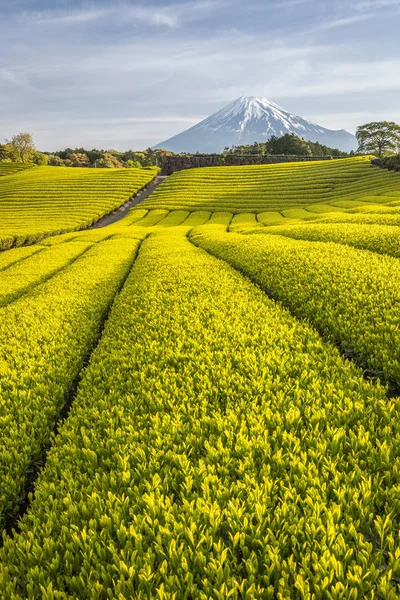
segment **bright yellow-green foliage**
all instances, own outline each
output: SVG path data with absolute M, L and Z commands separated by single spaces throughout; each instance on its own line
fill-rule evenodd
M 93 247 L 88 244 L 72 242 L 44 250 L 1 273 L 2 278 L 9 273 L 11 278 L 18 268 L 24 266 L 26 275 L 30 265 L 33 281 L 36 273 L 34 259 L 41 268 L 47 256 L 50 263 L 55 260 L 54 251 L 66 259 L 84 253 L 81 257 L 46 283 L 37 287 L 28 295 L 0 310 L 0 526 L 6 514 L 15 512 L 17 500 L 22 492 L 27 470 L 40 455 L 49 438 L 67 395 L 98 335 L 100 325 L 110 303 L 133 261 L 139 242 L 133 239 L 104 241 Z
M 269 234 L 245 236 L 222 232 L 220 228 L 205 227 L 194 233 L 192 238 L 194 242 L 240 270 L 286 306 L 298 317 L 307 319 L 325 335 L 337 342 L 344 353 L 356 356 L 361 364 L 372 371 L 375 376 L 382 376 L 400 386 L 400 259 L 337 244 L 296 240 Z
M 38 167 L 0 178 L 0 249 L 7 248 L 37 241 L 48 235 L 81 229 L 96 221 L 102 216 L 112 211 L 124 203 L 153 179 L 158 172 L 158 168 L 144 169 L 99 169 L 44 167 Z
M 39 245 L 46 247 L 62 244 L 68 241 L 93 242 L 97 242 L 105 240 L 113 236 L 113 229 L 109 227 L 102 228 L 80 232 L 72 232 L 56 236 L 49 237 L 41 241 Z
M 351 214 L 348 213 L 344 214 L 328 215 L 323 218 L 319 219 L 318 223 L 352 223 L 370 225 L 387 225 L 400 226 L 400 207 L 392 207 L 391 212 L 374 211 L 370 209 L 365 212 L 359 209 L 358 211 Z
M 6 270 L 1 273 L 0 284 L 0 306 L 3 306 L 29 290 L 33 286 L 44 281 L 73 262 L 75 260 L 89 248 L 89 244 L 81 241 L 67 244 L 62 244 L 49 248 L 44 249 L 30 257 L 11 266 Z
M 35 246 L 24 247 L 13 249 L 12 251 L 4 252 L 0 252 L 0 272 L 12 265 L 38 252 L 42 248 L 37 245 Z
M 249 212 L 278 211 L 292 208 L 310 207 L 310 211 L 347 210 L 336 205 L 336 201 L 355 201 L 362 204 L 366 196 L 370 196 L 370 203 L 388 202 L 396 198 L 386 195 L 391 192 L 397 192 L 400 199 L 400 179 L 398 174 L 373 167 L 368 158 L 356 158 L 306 163 L 286 163 L 275 165 L 228 167 L 208 167 L 177 172 L 168 178 L 143 204 L 143 208 L 158 208 L 172 210 L 227 210 L 233 212 Z M 329 204 L 330 208 L 314 206 L 321 203 Z
M 28 169 L 35 166 L 33 164 L 25 163 L 0 162 L 0 177 L 3 176 L 17 173 L 24 170 Z
M 400 385 L 400 176 L 372 168 L 363 158 L 302 165 L 200 169 L 174 176 L 159 187 L 157 193 L 119 222 L 102 229 L 69 232 L 43 239 L 39 244 L 0 252 L 0 526 L 7 525 L 0 557 L 0 598 L 37 600 L 220 599 L 394 600 L 400 597 L 400 399 L 395 397 Z M 19 533 L 10 534 L 10 526 L 29 487 L 30 473 L 49 446 L 51 451 L 36 483 L 32 506 L 18 523 Z M 72 200 L 78 187 L 73 182 L 63 215 L 80 214 Z M 72 401 L 72 410 L 58 430 L 55 425 L 67 398 Z M 27 182 L 27 172 L 1 179 Z M 178 196 L 192 200 L 194 206 L 174 204 Z M 99 192 L 108 201 L 111 186 Z
M 399 227 L 387 225 L 374 225 L 351 223 L 322 223 L 321 222 L 304 224 L 296 223 L 274 227 L 269 227 L 262 230 L 262 233 L 283 235 L 292 238 L 312 241 L 331 242 L 353 246 L 357 248 L 364 249 L 383 254 L 386 254 L 400 258 L 400 231 Z M 253 233 L 248 228 L 245 233 Z M 257 229 L 256 233 L 260 233 Z
M 116 300 L 102 338 L 81 381 L 72 411 L 56 439 L 36 488 L 35 498 L 14 539 L 6 538 L 0 557 L 0 589 L 3 598 L 107 599 L 150 598 L 236 599 L 311 598 L 383 598 L 395 600 L 400 591 L 399 501 L 399 401 L 387 399 L 381 386 L 364 381 L 358 368 L 346 361 L 307 324 L 298 321 L 230 267 L 195 247 L 181 234 L 158 233 L 145 241 L 121 295 Z
M 265 228 L 264 224 L 258 221 L 256 215 L 253 213 L 242 213 L 234 215 L 229 227 L 230 231 L 238 232 L 252 230 L 252 231 L 261 229 L 264 230 Z

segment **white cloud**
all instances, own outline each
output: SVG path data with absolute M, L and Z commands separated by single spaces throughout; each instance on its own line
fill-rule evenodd
M 343 35 L 339 28 L 371 18 L 376 13 L 337 13 L 342 18 L 327 20 L 327 11 L 315 11 L 315 19 L 301 18 L 310 0 L 292 0 L 270 3 L 265 10 L 266 21 L 262 22 L 263 8 L 261 1 L 247 0 L 246 7 L 238 0 L 189 0 L 158 3 L 158 7 L 150 6 L 143 0 L 117 0 L 107 5 L 97 2 L 74 11 L 55 10 L 0 22 L 3 51 L 0 57 L 1 107 L 1 134 L 9 136 L 22 129 L 33 132 L 41 149 L 53 149 L 71 145 L 94 145 L 123 148 L 149 146 L 187 128 L 240 95 L 264 95 L 287 108 L 327 127 L 352 129 L 364 119 L 362 113 L 396 115 L 400 85 L 400 54 L 375 48 L 371 57 L 371 39 L 358 28 L 355 36 Z M 227 18 L 235 6 L 252 24 L 246 27 L 237 19 L 230 21 L 229 26 L 212 12 L 225 6 Z M 281 5 L 297 7 L 282 14 Z M 316 34 L 323 29 L 332 31 L 324 36 Z M 315 29 L 307 29 L 308 23 L 316 23 Z M 330 43 L 315 43 L 325 37 Z M 29 93 L 20 93 L 24 86 Z M 355 7 L 349 3 L 347 11 Z
M 359 0 L 354 6 L 355 9 L 360 10 L 377 9 L 381 8 L 400 7 L 400 0 Z
M 224 5 L 227 0 L 195 0 L 186 4 L 166 3 L 165 7 L 154 6 L 147 4 L 137 4 L 133 5 L 128 2 L 116 2 L 112 5 L 102 8 L 96 8 L 90 5 L 84 5 L 77 9 L 40 11 L 36 12 L 22 13 L 21 18 L 35 24 L 48 24 L 52 26 L 95 22 L 104 19 L 109 19 L 126 23 L 146 24 L 156 26 L 165 26 L 169 28 L 176 28 L 187 22 L 195 21 L 203 16 L 208 14 Z
M 29 87 L 25 77 L 20 76 L 14 71 L 10 69 L 4 67 L 0 69 L 0 78 L 4 83 L 8 83 L 14 86 L 22 88 L 27 88 Z
M 326 30 L 352 25 L 373 18 L 374 14 L 369 13 L 371 14 L 355 15 L 341 18 L 333 20 L 320 24 L 317 28 L 319 30 Z
M 79 10 L 66 10 L 60 11 L 56 10 L 36 12 L 34 13 L 24 13 L 20 16 L 25 19 L 34 23 L 44 23 L 54 25 L 71 24 L 82 23 L 99 20 L 109 14 L 109 9 L 81 9 Z

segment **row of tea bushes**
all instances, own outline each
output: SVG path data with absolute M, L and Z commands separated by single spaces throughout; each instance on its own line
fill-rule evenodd
M 79 241 L 43 249 L 39 252 L 35 252 L 24 260 L 18 262 L 2 272 L 0 278 L 0 306 L 7 304 L 29 290 L 33 287 L 50 278 L 58 272 L 69 265 L 87 250 L 91 244 Z M 8 252 L 5 254 L 7 259 Z
M 262 230 L 264 233 L 281 235 L 292 238 L 302 240 L 328 242 L 333 242 L 371 251 L 389 255 L 400 258 L 400 232 L 399 227 L 394 226 L 350 223 L 319 223 L 303 224 L 295 223 L 287 225 L 282 225 Z M 251 233 L 248 229 L 246 232 Z
M 4 525 L 4 520 L 18 511 L 17 501 L 23 493 L 26 478 L 33 463 L 39 459 L 44 446 L 48 443 L 56 421 L 70 390 L 98 336 L 101 325 L 110 304 L 128 272 L 140 242 L 134 239 L 118 239 L 102 242 L 90 248 L 70 266 L 14 303 L 0 309 L 0 525 Z M 89 245 L 81 243 L 70 242 L 62 246 L 40 251 L 20 264 L 36 259 L 40 262 L 54 250 L 76 253 Z
M 0 160 L 0 176 L 12 175 L 24 170 L 37 166 L 30 163 L 2 162 Z
M 232 212 L 250 212 L 279 211 L 307 207 L 308 212 L 337 211 L 363 204 L 365 196 L 374 196 L 374 203 L 386 203 L 395 199 L 390 194 L 400 194 L 400 184 L 397 174 L 374 168 L 366 157 L 355 158 L 316 162 L 234 167 L 208 167 L 177 172 L 168 178 L 143 204 L 144 208 L 176 210 L 226 210 Z M 343 201 L 351 203 L 345 207 L 336 204 Z
M 78 168 L 38 167 L 0 178 L 0 250 L 37 242 L 47 236 L 82 229 L 119 207 L 152 181 L 158 172 L 158 168 L 138 169 L 92 169 Z
M 399 404 L 378 385 L 364 381 L 360 371 L 305 323 L 300 323 L 229 266 L 191 245 L 183 233 L 157 233 L 144 242 L 124 289 L 114 305 L 102 337 L 81 382 L 70 415 L 58 435 L 36 487 L 35 498 L 14 539 L 6 538 L 0 554 L 0 594 L 6 598 L 82 599 L 86 600 L 138 598 L 255 599 L 291 598 L 340 599 L 382 598 L 394 600 L 398 597 L 400 565 L 398 481 L 399 477 Z
M 245 236 L 233 233 L 226 233 L 217 227 L 205 227 L 193 231 L 192 241 L 237 268 L 290 309 L 296 316 L 307 319 L 323 333 L 339 345 L 344 354 L 356 357 L 361 365 L 375 376 L 379 376 L 400 386 L 400 316 L 398 308 L 400 299 L 400 262 L 397 258 L 333 243 L 302 241 L 276 235 L 261 234 Z

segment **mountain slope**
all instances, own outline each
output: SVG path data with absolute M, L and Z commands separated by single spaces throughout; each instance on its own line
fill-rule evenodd
M 243 96 L 191 128 L 159 144 L 153 148 L 162 148 L 175 152 L 192 152 L 215 153 L 223 151 L 225 147 L 265 141 L 274 135 L 280 137 L 287 133 L 293 133 L 309 141 L 318 142 L 325 145 L 345 151 L 356 149 L 357 145 L 355 136 L 344 130 L 330 130 L 288 112 L 274 103 L 264 98 Z

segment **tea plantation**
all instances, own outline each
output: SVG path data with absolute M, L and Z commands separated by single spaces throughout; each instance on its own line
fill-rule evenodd
M 148 198 L 115 224 L 98 229 L 79 231 L 126 201 L 155 176 L 157 170 L 103 170 L 36 167 L 4 175 L 0 182 L 0 236 L 6 249 L 0 252 L 0 524 L 3 534 L 0 552 L 0 597 L 7 599 L 230 599 L 396 600 L 400 591 L 400 174 L 375 168 L 366 157 L 310 163 L 194 169 L 173 174 Z
M 140 169 L 100 169 L 40 167 L 24 168 L 22 164 L 0 163 L 0 186 L 0 250 L 37 241 L 46 236 L 84 228 L 90 225 L 104 215 L 111 212 L 126 202 L 133 195 L 148 184 L 157 174 L 158 168 Z

